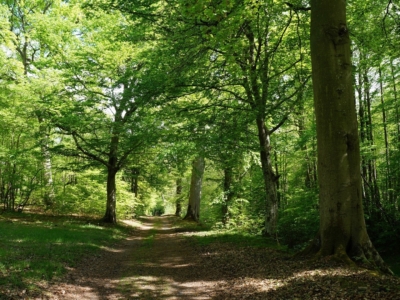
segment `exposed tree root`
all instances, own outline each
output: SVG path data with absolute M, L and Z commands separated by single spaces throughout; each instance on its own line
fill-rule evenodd
M 364 267 L 378 270 L 382 273 L 390 275 L 394 275 L 394 274 L 383 260 L 378 252 L 374 247 L 371 241 L 369 239 L 366 243 L 356 245 L 347 250 L 341 246 L 336 247 L 331 253 L 327 254 L 321 250 L 321 239 L 318 233 L 317 236 L 312 240 L 310 242 L 307 247 L 302 250 L 295 255 L 301 257 L 312 257 L 316 259 L 329 256 L 335 260 L 351 267 Z
M 199 222 L 197 218 L 192 214 L 189 213 L 182 219 L 186 221 L 194 222 L 198 223 Z

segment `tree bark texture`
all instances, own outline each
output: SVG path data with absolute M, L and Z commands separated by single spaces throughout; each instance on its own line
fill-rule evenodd
M 115 224 L 117 222 L 116 213 L 116 175 L 119 170 L 118 165 L 118 158 L 117 154 L 119 142 L 119 137 L 116 133 L 115 135 L 111 137 L 110 146 L 110 150 L 107 168 L 107 193 L 106 210 L 105 214 L 103 218 L 103 222 Z
M 278 203 L 277 186 L 278 176 L 276 176 L 273 170 L 271 159 L 271 153 L 270 134 L 265 125 L 265 121 L 261 118 L 257 118 L 258 135 L 259 139 L 260 149 L 260 158 L 261 162 L 264 181 L 264 185 L 266 193 L 266 199 L 265 203 L 266 207 L 265 222 L 265 226 L 264 233 L 271 236 L 275 234 L 276 230 L 278 215 Z
M 203 157 L 199 156 L 193 160 L 192 166 L 192 170 L 190 190 L 189 197 L 187 213 L 184 219 L 187 220 L 192 220 L 197 222 L 199 221 L 200 209 L 201 192 L 202 186 L 202 180 L 204 172 L 205 166 L 205 161 Z
M 362 202 L 360 164 L 360 153 L 352 71 L 349 33 L 346 21 L 346 1 L 311 0 L 311 42 L 312 72 L 317 130 L 319 195 L 320 207 L 320 237 L 319 256 L 334 255 L 348 261 L 349 257 L 354 258 L 366 259 L 375 264 L 382 270 L 388 270 L 370 240 L 366 230 Z
M 117 169 L 109 167 L 107 171 L 108 171 L 107 176 L 107 192 L 106 211 L 104 216 L 102 220 L 103 222 L 115 224 L 117 222 L 116 213 L 116 179 Z

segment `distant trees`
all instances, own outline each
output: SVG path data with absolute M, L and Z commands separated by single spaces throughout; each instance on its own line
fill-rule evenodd
M 148 144 L 149 140 L 157 134 L 157 125 L 149 118 L 152 105 L 151 102 L 154 95 L 150 93 L 145 85 L 146 79 L 142 78 L 149 67 L 141 57 L 140 42 L 135 45 L 123 40 L 123 32 L 132 25 L 118 13 L 108 14 L 94 12 L 96 17 L 88 17 L 81 30 L 80 43 L 75 45 L 70 51 L 69 56 L 65 56 L 62 62 L 66 67 L 63 71 L 67 86 L 63 96 L 64 102 L 60 105 L 61 117 L 55 116 L 53 120 L 62 133 L 71 136 L 76 149 L 80 154 L 73 149 L 64 149 L 62 153 L 70 155 L 81 155 L 106 167 L 107 171 L 107 198 L 106 211 L 103 218 L 104 222 L 116 223 L 116 175 L 126 163 L 133 152 Z
M 61 20 L 58 16 L 69 14 L 73 18 L 72 7 L 66 8 L 62 12 L 60 1 L 0 1 L 1 17 L 1 55 L 6 62 L 3 66 L 7 70 L 1 80 L 6 91 L 3 112 L 8 111 L 8 116 L 16 121 L 20 118 L 21 124 L 25 123 L 26 127 L 19 133 L 15 132 L 16 127 L 10 126 L 5 126 L 11 135 L 11 139 L 17 143 L 10 147 L 15 151 L 12 159 L 6 155 L 2 158 L 5 167 L 12 161 L 14 171 L 10 172 L 3 169 L 3 174 L 8 174 L 9 179 L 2 180 L 0 189 L 4 195 L 5 204 L 9 195 L 18 195 L 17 200 L 19 204 L 26 204 L 34 191 L 41 190 L 43 203 L 48 207 L 54 206 L 55 197 L 52 160 L 50 150 L 52 143 L 50 135 L 53 128 L 50 122 L 48 111 L 49 105 L 56 96 L 60 88 L 58 74 L 56 70 L 55 61 L 57 56 L 70 38 L 70 32 L 73 22 L 68 18 Z M 4 205 L 12 210 L 14 206 L 15 198 L 10 205 Z M 9 175 L 16 171 L 17 177 L 13 176 L 11 181 Z M 41 160 L 41 166 L 35 163 Z M 17 183 L 12 181 L 18 177 Z M 30 170 L 27 174 L 24 170 Z
M 200 110 L 206 110 L 211 114 L 223 114 L 228 108 L 254 124 L 257 132 L 258 148 L 264 180 L 265 200 L 265 234 L 275 235 L 279 203 L 277 189 L 279 177 L 274 169 L 271 151 L 271 135 L 280 129 L 297 103 L 304 100 L 296 95 L 306 86 L 308 78 L 306 64 L 302 63 L 304 58 L 302 41 L 303 29 L 299 16 L 284 5 L 280 6 L 269 3 L 250 3 L 240 2 L 208 3 L 175 1 L 173 5 L 165 7 L 165 11 L 171 11 L 166 25 L 168 29 L 165 35 L 170 43 L 168 50 L 174 52 L 173 56 L 177 57 L 174 68 L 183 71 L 183 75 L 176 77 L 175 88 L 183 93 L 196 93 L 204 95 L 204 101 L 196 105 L 191 103 L 188 108 L 196 107 Z M 289 51 L 293 55 L 286 55 Z

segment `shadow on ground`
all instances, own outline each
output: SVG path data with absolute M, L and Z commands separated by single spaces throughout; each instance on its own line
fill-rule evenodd
M 85 260 L 83 266 L 71 271 L 65 279 L 49 289 L 46 298 L 55 299 L 184 299 L 190 300 L 204 299 L 400 299 L 399 279 L 378 275 L 366 270 L 351 270 L 329 260 L 313 261 L 313 262 L 291 259 L 284 253 L 272 249 L 248 247 L 239 248 L 229 243 L 215 243 L 204 246 L 196 245 L 191 233 L 179 232 L 173 227 L 175 216 L 141 218 L 141 225 L 130 238 L 120 245 L 104 250 L 100 257 L 92 257 Z

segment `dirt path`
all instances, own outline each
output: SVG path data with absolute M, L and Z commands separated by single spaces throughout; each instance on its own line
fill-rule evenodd
M 137 228 L 132 236 L 122 243 L 106 249 L 98 256 L 88 258 L 75 269 L 71 269 L 68 274 L 57 283 L 44 288 L 43 299 L 100 299 L 104 300 L 125 299 L 183 299 L 187 300 L 204 299 L 290 299 L 294 300 L 317 299 L 400 299 L 400 278 L 385 276 L 363 269 L 350 269 L 339 264 L 331 259 L 309 260 L 294 259 L 286 254 L 270 248 L 240 247 L 234 244 L 214 242 L 206 246 L 196 245 L 190 233 L 178 233 L 173 227 L 174 216 L 165 216 L 142 218 L 140 223 L 131 221 L 130 225 Z
M 193 299 L 210 299 L 211 297 L 208 292 L 212 287 L 213 283 L 207 280 L 209 271 L 199 266 L 199 256 L 193 250 L 188 241 L 183 238 L 182 233 L 177 233 L 172 227 L 173 216 L 165 216 L 163 217 L 147 217 L 141 219 L 141 223 L 133 222 L 129 224 L 137 228 L 136 233 L 121 244 L 103 251 L 100 256 L 96 256 L 86 259 L 82 265 L 75 269 L 71 269 L 63 280 L 48 288 L 44 295 L 48 299 Z

